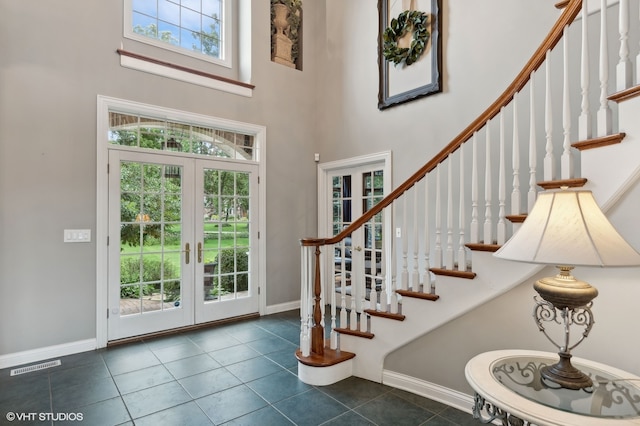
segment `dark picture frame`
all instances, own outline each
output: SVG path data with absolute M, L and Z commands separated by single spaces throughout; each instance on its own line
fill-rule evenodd
M 430 37 L 427 47 L 417 62 L 409 66 L 403 64 L 396 66 L 385 59 L 383 55 L 383 32 L 389 25 L 392 19 L 397 17 L 399 12 L 390 10 L 391 3 L 400 4 L 391 0 L 378 0 L 379 22 L 378 49 L 379 83 L 378 108 L 381 110 L 423 97 L 442 92 L 442 43 L 440 35 L 441 31 L 441 0 L 417 0 L 417 10 L 424 12 L 428 15 L 428 21 Z M 430 10 L 419 9 L 426 5 Z

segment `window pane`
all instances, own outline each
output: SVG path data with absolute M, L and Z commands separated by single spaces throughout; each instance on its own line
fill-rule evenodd
M 203 15 L 217 18 L 221 18 L 222 14 L 222 0 L 210 0 L 208 1 L 203 1 L 202 7 L 202 11 Z
M 132 3 L 134 11 L 151 16 L 157 16 L 157 5 L 156 1 L 142 0 L 133 0 Z
M 201 32 L 201 26 L 200 13 L 194 11 L 183 7 L 181 10 L 181 14 L 180 19 L 182 28 L 196 32 Z
M 180 46 L 186 49 L 197 51 L 201 51 L 201 45 L 200 38 L 199 34 L 186 29 L 181 29 Z
M 222 44 L 224 37 L 222 33 L 223 29 L 223 19 L 229 19 L 229 9 L 225 12 L 227 16 L 223 16 L 224 0 L 125 0 L 125 5 L 131 8 L 126 11 L 131 17 L 131 28 L 126 29 L 126 33 L 132 33 L 147 38 L 151 44 L 161 45 L 157 42 L 168 43 L 181 49 L 193 52 L 192 57 L 203 54 L 218 59 L 225 59 L 221 57 L 224 51 Z
M 180 27 L 163 21 L 159 21 L 158 26 L 158 39 L 163 42 L 171 44 L 176 46 L 179 45 L 179 41 Z
M 166 0 L 160 0 L 159 3 L 158 18 L 171 24 L 180 25 L 180 7 L 176 4 L 170 1 Z

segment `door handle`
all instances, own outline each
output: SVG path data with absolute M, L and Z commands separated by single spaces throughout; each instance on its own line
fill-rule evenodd
M 197 246 L 197 250 L 198 254 L 197 255 L 197 259 L 198 263 L 202 263 L 202 243 L 200 242 L 198 242 Z
M 362 251 L 362 247 L 361 246 L 357 246 L 353 248 L 357 251 Z
M 190 244 L 187 242 L 185 245 L 185 263 L 188 264 L 190 263 Z

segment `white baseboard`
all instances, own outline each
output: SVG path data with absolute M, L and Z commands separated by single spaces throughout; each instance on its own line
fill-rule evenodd
M 295 300 L 297 301 L 293 301 L 285 303 L 275 305 L 271 305 L 266 307 L 266 315 L 274 314 L 277 313 L 284 312 L 300 308 L 300 300 Z
M 9 354 L 4 355 L 0 355 L 0 369 L 37 362 L 49 359 L 73 354 L 93 350 L 97 348 L 97 342 L 95 338 L 46 347 Z
M 426 381 L 388 370 L 383 370 L 383 384 L 410 392 L 442 403 L 453 407 L 461 411 L 472 414 L 474 399 L 472 396 Z

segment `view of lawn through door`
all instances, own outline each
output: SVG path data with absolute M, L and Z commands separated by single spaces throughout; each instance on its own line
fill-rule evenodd
M 204 247 L 198 248 L 199 256 L 204 258 L 204 301 L 213 301 L 218 299 L 227 300 L 245 296 L 249 288 L 249 223 L 248 219 L 249 205 L 249 173 L 210 169 L 204 169 L 204 214 L 203 235 Z
M 181 189 L 182 167 L 169 165 L 148 164 L 133 162 L 121 162 L 121 173 L 120 302 L 120 315 L 128 315 L 178 307 L 181 302 L 182 200 Z M 211 169 L 204 169 L 204 218 L 202 242 L 193 248 L 197 263 L 204 263 L 204 301 L 229 300 L 246 294 L 249 289 L 249 220 L 249 173 Z
M 181 298 L 182 184 L 182 167 L 177 166 L 123 161 L 120 168 L 120 315 L 127 315 L 179 307 Z

